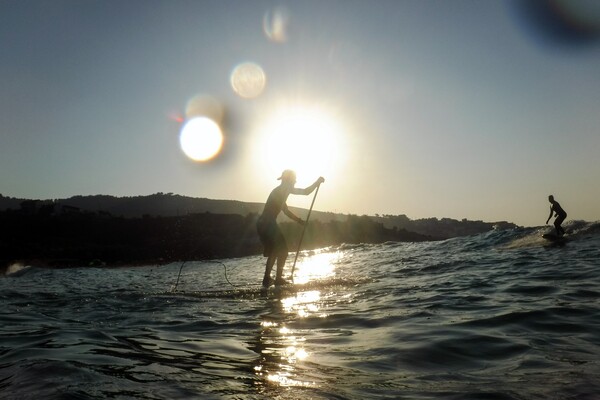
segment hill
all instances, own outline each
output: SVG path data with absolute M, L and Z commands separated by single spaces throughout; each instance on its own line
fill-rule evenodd
M 181 216 L 202 213 L 246 215 L 261 213 L 264 203 L 255 203 L 232 200 L 218 200 L 177 195 L 172 193 L 157 193 L 151 195 L 127 197 L 118 197 L 106 195 L 76 196 L 64 199 L 44 200 L 18 199 L 0 195 L 0 211 L 25 209 L 34 212 L 38 209 L 46 208 L 49 212 L 57 214 L 63 213 L 90 212 L 99 213 L 116 217 L 131 218 L 152 217 L 168 217 Z M 384 228 L 404 230 L 428 236 L 437 239 L 443 239 L 480 233 L 495 229 L 509 229 L 517 226 L 507 221 L 493 222 L 471 221 L 464 219 L 460 221 L 448 218 L 439 219 L 435 218 L 412 220 L 405 215 L 376 215 L 368 217 L 374 221 L 383 224 Z M 311 220 L 325 223 L 346 221 L 349 215 L 313 210 L 311 216 Z M 294 213 L 301 217 L 305 217 L 307 213 L 306 209 L 290 207 Z M 285 217 L 281 215 L 281 221 L 286 221 Z
M 260 254 L 262 249 L 256 233 L 256 220 L 264 204 L 225 200 L 215 200 L 158 193 L 150 196 L 123 197 L 103 196 L 75 196 L 68 199 L 50 200 L 18 199 L 0 196 L 0 223 L 4 229 L 0 233 L 0 269 L 19 261 L 42 266 L 129 265 L 216 258 L 226 258 Z M 304 250 L 346 243 L 380 243 L 388 241 L 405 242 L 429 241 L 484 232 L 493 229 L 515 227 L 514 224 L 432 218 L 414 221 L 404 216 L 356 216 L 313 211 L 302 245 Z M 281 226 L 291 249 L 295 249 L 301 235 L 301 226 L 282 217 Z M 293 209 L 297 215 L 304 217 L 308 210 Z
M 252 203 L 233 200 L 218 200 L 177 195 L 172 193 L 157 193 L 146 196 L 118 197 L 105 195 L 75 196 L 64 199 L 42 200 L 20 199 L 0 195 L 0 211 L 17 210 L 33 213 L 43 208 L 48 213 L 57 214 L 87 212 L 98 213 L 115 217 L 130 218 L 155 217 L 175 217 L 202 213 L 246 215 L 261 213 L 265 203 Z M 486 232 L 492 229 L 515 229 L 515 224 L 505 221 L 488 222 L 463 220 L 459 221 L 451 218 L 428 218 L 412 220 L 405 215 L 381 215 L 374 216 L 369 216 L 374 222 L 381 223 L 385 228 L 404 230 L 427 236 L 437 240 Z M 312 210 L 311 220 L 325 223 L 346 221 L 350 215 Z M 293 212 L 301 218 L 305 218 L 308 210 L 300 208 L 290 207 Z M 279 222 L 287 221 L 286 217 L 282 215 Z

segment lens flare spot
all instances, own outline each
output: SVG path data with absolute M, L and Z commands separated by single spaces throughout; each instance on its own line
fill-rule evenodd
M 278 7 L 266 12 L 263 19 L 263 30 L 268 39 L 277 43 L 285 43 L 288 39 L 288 29 L 290 17 L 287 9 L 282 7 Z
M 244 98 L 254 98 L 260 95 L 264 91 L 266 84 L 266 76 L 262 68 L 257 63 L 247 62 L 239 65 L 234 68 L 230 76 L 231 85 L 235 93 Z
M 180 134 L 180 145 L 184 153 L 191 159 L 195 161 L 207 161 L 215 157 L 221 150 L 223 142 L 223 135 L 219 126 L 211 119 L 204 117 L 197 117 L 189 120 L 183 125 Z
M 531 0 L 527 1 L 513 2 L 517 24 L 539 44 L 557 46 L 579 47 L 597 43 L 600 38 L 600 2 L 592 0 L 558 0 L 538 1 Z

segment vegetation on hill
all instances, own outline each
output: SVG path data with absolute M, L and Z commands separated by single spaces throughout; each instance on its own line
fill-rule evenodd
M 0 232 L 0 267 L 16 261 L 52 266 L 119 265 L 162 263 L 183 260 L 193 260 L 236 257 L 259 254 L 263 251 L 255 229 L 256 220 L 263 204 L 221 200 L 197 199 L 160 193 L 155 195 L 130 198 L 117 198 L 110 196 L 78 196 L 65 200 L 20 200 L 18 208 L 14 207 L 18 199 L 0 197 L 0 223 L 3 228 Z M 370 243 L 436 240 L 454 236 L 485 232 L 495 227 L 509 228 L 515 225 L 507 223 L 486 223 L 479 221 L 459 221 L 447 219 L 432 219 L 412 221 L 404 216 L 365 216 L 345 215 L 313 211 L 302 244 L 303 250 L 347 243 Z M 296 250 L 303 226 L 283 218 L 280 224 L 292 251 Z M 294 209 L 299 216 L 306 215 L 306 210 Z
M 0 223 L 4 228 L 0 233 L 0 252 L 3 266 L 19 261 L 45 266 L 125 265 L 164 263 L 181 260 L 193 260 L 236 257 L 259 254 L 263 251 L 255 230 L 256 214 L 240 215 L 203 213 L 177 217 L 154 217 L 132 218 L 114 217 L 93 213 L 83 213 L 52 215 L 44 213 L 28 214 L 12 211 L 0 212 Z M 349 216 L 346 222 L 333 221 L 326 224 L 316 220 L 307 225 L 302 248 L 309 249 L 345 243 L 373 243 L 387 241 L 424 241 L 432 238 L 406 231 L 386 228 L 367 217 Z M 299 224 L 293 222 L 281 223 L 284 234 L 288 239 L 291 249 L 296 249 L 302 228 Z
M 215 214 L 236 214 L 244 216 L 253 213 L 261 213 L 264 203 L 253 203 L 230 200 L 217 200 L 176 195 L 172 193 L 157 193 L 145 196 L 119 197 L 103 195 L 81 196 L 74 196 L 66 199 L 40 200 L 17 199 L 0 195 L 0 211 L 25 209 L 29 212 L 36 212 L 43 208 L 55 214 L 60 214 L 66 212 L 93 212 L 111 215 L 116 217 L 137 218 L 146 216 L 159 217 L 182 216 L 207 212 Z M 460 221 L 447 218 L 431 218 L 412 220 L 405 215 L 377 215 L 371 217 L 375 222 L 382 223 L 385 228 L 403 230 L 419 233 L 433 238 L 440 239 L 481 233 L 496 228 L 504 229 L 517 227 L 506 221 L 496 222 L 471 221 L 464 219 Z M 335 221 L 345 222 L 349 216 L 342 214 L 313 210 L 311 220 L 326 223 Z M 290 207 L 294 213 L 301 217 L 306 216 L 308 210 Z M 281 216 L 280 222 L 286 221 L 285 217 Z

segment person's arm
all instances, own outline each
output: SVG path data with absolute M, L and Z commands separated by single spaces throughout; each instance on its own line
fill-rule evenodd
M 319 177 L 313 184 L 306 188 L 296 188 L 292 189 L 291 193 L 293 194 L 302 195 L 308 195 L 312 193 L 320 184 L 324 182 L 324 178 L 323 177 Z
M 552 205 L 550 208 L 550 214 L 546 222 L 547 225 L 549 221 L 553 214 L 553 210 L 554 212 Z
M 301 224 L 305 223 L 304 222 L 301 218 L 298 217 L 289 210 L 286 203 L 283 203 L 282 210 L 286 216 L 287 216 L 291 219 Z

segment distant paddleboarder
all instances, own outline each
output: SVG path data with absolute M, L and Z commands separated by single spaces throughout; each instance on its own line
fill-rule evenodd
M 547 225 L 554 213 L 556 218 L 554 222 L 554 225 L 556 229 L 556 233 L 558 237 L 563 236 L 565 232 L 561 225 L 566 218 L 567 214 L 560 205 L 556 200 L 555 202 L 553 195 L 549 195 L 548 199 L 551 204 L 550 210 L 550 214 L 546 222 Z
M 282 285 L 288 283 L 282 278 L 283 270 L 288 254 L 288 249 L 286 241 L 276 221 L 277 217 L 281 211 L 291 219 L 303 225 L 304 221 L 292 213 L 288 208 L 286 202 L 289 194 L 305 195 L 309 195 L 324 181 L 324 177 L 319 177 L 313 184 L 306 188 L 302 189 L 294 187 L 296 180 L 296 175 L 294 171 L 286 169 L 278 179 L 281 180 L 281 184 L 271 191 L 262 213 L 257 222 L 257 230 L 261 241 L 264 247 L 264 255 L 267 259 L 265 272 L 262 285 L 266 287 L 270 286 L 273 282 L 271 278 L 271 270 L 277 260 L 277 267 L 275 285 Z

